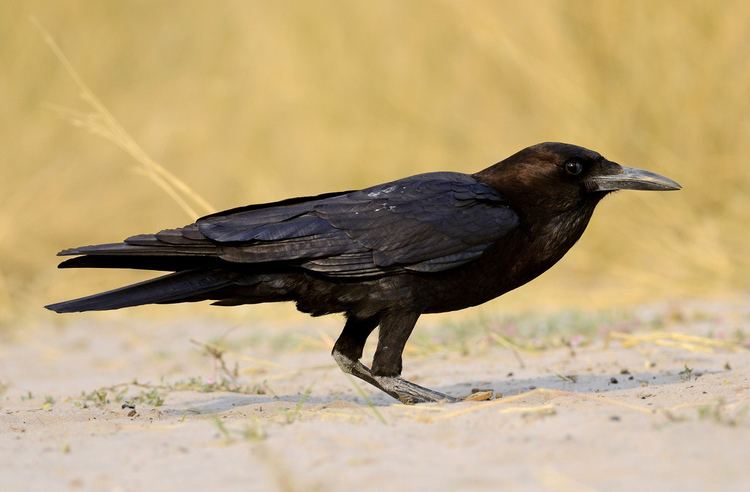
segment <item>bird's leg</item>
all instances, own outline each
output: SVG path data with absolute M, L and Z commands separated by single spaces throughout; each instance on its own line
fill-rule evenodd
M 379 321 L 377 317 L 364 319 L 360 319 L 353 317 L 349 317 L 341 334 L 335 344 L 332 351 L 332 356 L 343 372 L 357 377 L 385 391 L 372 376 L 370 369 L 363 365 L 359 360 L 362 356 L 364 346 L 368 337 L 377 326 Z
M 381 319 L 378 344 L 373 360 L 372 370 L 370 371 L 371 377 L 375 381 L 373 384 L 403 403 L 408 404 L 443 401 L 457 401 L 457 399 L 436 391 L 428 389 L 408 381 L 400 377 L 402 370 L 402 354 L 406 343 L 418 319 L 418 314 L 407 314 L 398 313 L 386 315 Z
M 332 356 L 343 371 L 367 382 L 402 402 L 407 404 L 424 402 L 447 401 L 456 401 L 456 399 L 435 391 L 430 390 L 400 378 L 402 363 L 401 355 L 406 342 L 417 320 L 418 315 L 385 317 L 382 323 L 378 345 L 373 363 L 373 371 L 360 362 L 366 340 L 380 321 L 377 317 L 365 319 L 360 319 L 353 317 L 348 318 L 343 331 L 333 347 Z

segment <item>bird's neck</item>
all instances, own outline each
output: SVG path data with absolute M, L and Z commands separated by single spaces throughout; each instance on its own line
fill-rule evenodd
M 560 260 L 582 235 L 591 217 L 596 204 L 594 203 L 549 216 L 544 220 L 537 216 L 522 222 L 518 230 L 513 232 L 518 241 L 498 242 L 495 249 L 487 256 L 488 261 L 477 265 L 481 272 L 475 277 L 480 279 L 477 286 L 485 296 L 483 300 L 488 300 L 520 286 L 539 276 Z
M 598 201 L 590 200 L 585 200 L 578 206 L 549 215 L 527 217 L 525 228 L 533 249 L 540 253 L 538 257 L 546 264 L 554 264 L 576 243 L 586 229 Z

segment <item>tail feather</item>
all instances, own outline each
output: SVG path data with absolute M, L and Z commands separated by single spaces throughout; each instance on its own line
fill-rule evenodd
M 110 268 L 167 271 L 173 272 L 198 269 L 219 268 L 224 263 L 216 257 L 202 256 L 165 256 L 155 255 L 151 256 L 143 255 L 85 255 L 65 260 L 57 266 L 62 269 L 73 268 Z
M 44 307 L 58 313 L 109 310 L 146 304 L 179 302 L 183 299 L 194 299 L 202 295 L 222 288 L 232 284 L 237 278 L 239 274 L 222 270 L 190 270 L 170 274 L 153 279 L 90 296 L 49 305 Z
M 79 256 L 59 263 L 59 268 L 125 268 L 164 271 L 179 271 L 220 267 L 222 263 L 218 256 L 220 252 L 218 247 L 209 242 L 184 239 L 181 243 L 168 237 L 170 243 L 159 240 L 156 235 L 142 235 L 132 237 L 121 243 L 111 243 L 77 247 L 60 251 L 57 256 Z
M 211 244 L 205 244 L 198 246 L 192 246 L 161 244 L 147 245 L 139 244 L 117 243 L 104 244 L 85 246 L 63 250 L 58 253 L 58 256 L 91 255 L 103 255 L 136 256 L 140 255 L 181 256 L 194 256 L 217 255 L 217 247 Z

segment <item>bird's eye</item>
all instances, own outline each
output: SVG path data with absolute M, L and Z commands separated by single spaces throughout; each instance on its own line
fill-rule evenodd
M 574 160 L 565 162 L 565 169 L 567 173 L 574 176 L 580 174 L 583 170 L 583 166 L 580 161 Z

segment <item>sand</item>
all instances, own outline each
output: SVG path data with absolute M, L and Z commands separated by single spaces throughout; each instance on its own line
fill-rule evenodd
M 750 359 L 746 340 L 750 332 L 750 312 L 743 303 L 705 303 L 640 309 L 651 324 L 608 328 L 653 338 L 609 335 L 599 329 L 583 341 L 572 339 L 537 350 L 512 349 L 483 331 L 468 337 L 461 350 L 437 336 L 446 332 L 436 317 L 417 328 L 428 335 L 408 350 L 404 374 L 413 381 L 456 396 L 470 394 L 473 389 L 491 389 L 498 398 L 485 401 L 405 406 L 363 384 L 356 386 L 336 368 L 328 353 L 337 329 L 336 319 L 299 321 L 281 328 L 267 321 L 242 328 L 217 320 L 169 322 L 145 321 L 127 315 L 114 319 L 78 316 L 59 326 L 47 321 L 7 336 L 0 348 L 0 490 L 210 491 L 479 490 L 749 490 L 750 484 Z M 231 380 L 217 360 L 190 339 L 206 342 L 222 337 L 223 357 Z

